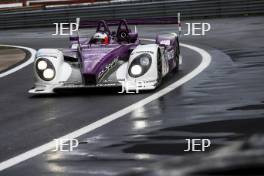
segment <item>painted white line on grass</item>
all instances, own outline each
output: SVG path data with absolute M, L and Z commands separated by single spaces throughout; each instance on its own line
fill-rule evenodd
M 166 87 L 159 91 L 131 105 L 101 119 L 93 123 L 86 126 L 66 135 L 59 138 L 60 139 L 74 139 L 88 133 L 109 123 L 117 119 L 122 117 L 127 114 L 153 101 L 165 95 L 182 85 L 196 76 L 200 73 L 207 67 L 208 67 L 211 61 L 211 57 L 209 53 L 202 49 L 191 45 L 185 44 L 181 44 L 181 46 L 188 48 L 197 52 L 201 55 L 202 59 L 201 63 L 192 71 L 186 75 L 175 82 Z M 50 142 L 23 153 L 16 156 L 0 163 L 0 171 L 4 170 L 36 156 L 49 150 L 53 149 L 55 146 L 55 141 Z
M 24 62 L 2 73 L 0 73 L 0 78 L 3 77 L 4 77 L 17 71 L 21 69 L 34 62 L 35 54 L 36 54 L 36 50 L 35 50 L 31 48 L 19 46 L 11 45 L 0 45 L 1 48 L 1 46 L 8 47 L 17 48 L 26 50 L 30 52 L 31 54 L 30 58 Z

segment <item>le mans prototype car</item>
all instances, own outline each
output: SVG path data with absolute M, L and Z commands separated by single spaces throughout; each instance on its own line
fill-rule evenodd
M 177 34 L 163 34 L 157 35 L 155 43 L 151 44 L 141 44 L 135 27 L 135 32 L 131 32 L 126 20 L 121 20 L 116 31 L 111 31 L 105 21 L 99 21 L 95 34 L 89 39 L 71 35 L 70 40 L 71 47 L 64 49 L 39 49 L 36 55 L 34 66 L 34 70 L 36 81 L 34 87 L 28 91 L 33 94 L 47 94 L 54 93 L 60 89 L 84 88 L 95 87 L 113 87 L 122 86 L 124 90 L 149 90 L 157 88 L 160 85 L 162 78 L 170 72 L 179 70 L 180 54 L 179 42 Z

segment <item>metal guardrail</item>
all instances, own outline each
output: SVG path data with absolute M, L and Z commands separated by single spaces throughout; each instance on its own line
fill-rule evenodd
M 168 17 L 177 16 L 177 12 L 181 12 L 183 19 L 190 18 L 218 17 L 225 16 L 229 16 L 257 14 L 264 14 L 264 0 L 200 0 L 184 1 L 166 0 L 162 1 L 152 0 L 142 0 L 144 1 L 126 2 L 110 4 L 93 5 L 87 6 L 40 10 L 26 12 L 6 13 L 0 13 L 0 29 L 27 27 L 36 27 L 53 26 L 53 23 L 58 22 L 74 22 L 75 18 L 79 17 L 83 20 L 95 20 L 104 19 L 108 20 L 115 19 L 132 19 L 164 17 Z

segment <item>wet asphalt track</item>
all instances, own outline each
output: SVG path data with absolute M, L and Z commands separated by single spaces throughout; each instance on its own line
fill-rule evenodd
M 244 18 L 204 20 L 212 24 L 212 32 L 203 37 L 197 37 L 183 36 L 182 42 L 198 46 L 208 51 L 212 56 L 212 63 L 206 70 L 188 83 L 165 96 L 129 114 L 122 118 L 81 137 L 78 149 L 70 153 L 47 152 L 23 163 L 3 171 L 0 175 L 114 175 L 132 169 L 139 169 L 155 162 L 175 156 L 185 154 L 182 150 L 186 149 L 185 138 L 210 138 L 213 144 L 211 150 L 235 140 L 241 140 L 252 134 L 263 133 L 264 99 L 263 94 L 264 90 L 263 31 L 263 17 L 244 17 Z M 150 95 L 152 92 L 136 95 L 120 95 L 107 91 L 95 91 L 91 93 L 71 94 L 48 97 L 31 97 L 26 93 L 33 83 L 32 68 L 28 67 L 0 80 L 1 93 L 0 104 L 0 141 L 0 160 L 2 161 L 84 126 Z M 26 29 L 20 30 L 0 31 L 1 43 L 20 45 L 36 48 L 47 47 L 67 47 L 65 38 L 47 38 L 47 29 Z M 201 59 L 197 53 L 182 47 L 184 62 L 182 69 L 178 75 L 170 75 L 164 82 L 163 87 L 176 80 L 189 72 L 198 65 Z M 157 31 L 175 31 L 172 25 L 164 26 L 140 26 L 139 31 L 142 37 L 153 38 Z

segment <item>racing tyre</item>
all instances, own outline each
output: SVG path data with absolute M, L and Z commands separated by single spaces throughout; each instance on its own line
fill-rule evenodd
M 178 72 L 179 70 L 179 55 L 175 54 L 175 59 L 174 57 L 176 64 L 176 65 L 174 69 L 173 68 L 173 72 Z
M 175 56 L 174 57 L 176 64 L 175 69 L 174 67 L 173 72 L 178 72 L 179 68 L 179 63 L 180 49 L 178 38 L 177 39 L 177 45 L 175 49 Z
M 160 50 L 158 50 L 157 65 L 157 72 L 158 76 L 157 81 L 157 87 L 161 84 L 162 80 L 162 63 Z

